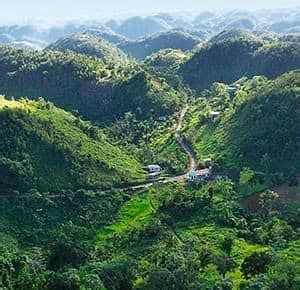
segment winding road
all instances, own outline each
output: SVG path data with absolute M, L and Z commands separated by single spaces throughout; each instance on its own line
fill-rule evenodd
M 177 141 L 183 150 L 185 151 L 189 158 L 189 167 L 187 171 L 183 174 L 178 175 L 174 176 L 169 176 L 162 180 L 155 180 L 138 185 L 134 186 L 131 186 L 121 189 L 125 191 L 128 190 L 136 190 L 145 189 L 153 186 L 154 185 L 159 183 L 164 184 L 172 182 L 179 182 L 184 180 L 187 173 L 191 171 L 196 169 L 197 165 L 197 160 L 194 152 L 187 142 L 185 140 L 181 132 L 184 119 L 189 107 L 187 104 L 181 111 L 180 114 L 178 122 L 175 130 L 174 135 Z

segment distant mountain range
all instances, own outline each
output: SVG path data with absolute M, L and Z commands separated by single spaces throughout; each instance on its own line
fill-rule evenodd
M 41 49 L 56 41 L 60 38 L 73 34 L 87 31 L 95 36 L 103 38 L 112 43 L 118 43 L 126 41 L 135 41 L 139 39 L 148 37 L 154 34 L 165 32 L 176 29 L 193 31 L 192 36 L 198 35 L 202 40 L 207 40 L 225 30 L 236 29 L 241 29 L 249 31 L 260 31 L 281 34 L 298 34 L 300 31 L 300 18 L 299 8 L 291 8 L 280 10 L 248 11 L 232 11 L 220 13 L 206 11 L 193 16 L 183 13 L 179 16 L 174 14 L 162 13 L 146 17 L 136 16 L 121 20 L 113 19 L 105 22 L 93 21 L 82 23 L 70 22 L 60 26 L 51 26 L 47 28 L 42 28 L 35 25 L 20 25 L 4 26 L 0 27 L 0 44 L 4 44 L 29 49 Z

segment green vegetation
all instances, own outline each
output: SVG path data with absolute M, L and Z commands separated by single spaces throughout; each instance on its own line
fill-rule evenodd
M 82 33 L 80 34 L 76 34 L 62 38 L 56 42 L 50 45 L 45 49 L 49 50 L 58 51 L 64 52 L 68 50 L 75 52 L 97 57 L 106 63 L 113 62 L 123 62 L 128 60 L 125 54 L 115 46 L 104 39 L 98 38 L 88 33 Z
M 114 223 L 105 227 L 99 231 L 98 235 L 98 239 L 99 245 L 103 245 L 106 239 L 113 236 L 113 234 L 117 235 L 127 231 L 133 227 L 138 229 L 146 225 L 150 221 L 150 217 L 153 211 L 149 200 L 150 196 L 149 192 L 146 192 L 134 197 L 129 201 L 123 205 L 119 212 L 119 215 Z
M 155 78 L 137 64 L 131 63 L 125 64 L 119 63 L 104 65 L 99 59 L 69 52 L 64 53 L 56 52 L 27 52 L 5 47 L 0 47 L 0 71 L 1 75 L 0 84 L 1 91 L 8 96 L 23 97 L 25 96 L 36 99 L 42 96 L 53 102 L 58 106 L 70 111 L 75 111 L 89 119 L 104 122 L 108 122 L 121 117 L 127 112 L 134 112 L 139 119 L 146 119 L 152 116 L 158 116 L 174 112 L 179 105 L 179 94 L 167 84 L 164 80 Z
M 0 97 L 0 290 L 161 290 L 221 289 L 226 290 L 300 290 L 300 246 L 299 237 L 300 215 L 299 175 L 300 163 L 299 147 L 300 117 L 300 70 L 288 71 L 299 66 L 299 47 L 297 41 L 276 42 L 232 35 L 220 34 L 220 38 L 231 38 L 204 46 L 193 54 L 174 49 L 161 50 L 152 54 L 141 64 L 129 61 L 114 47 L 98 38 L 101 32 L 95 32 L 95 37 L 86 33 L 59 40 L 54 46 L 66 52 L 51 51 L 29 52 L 0 46 L 0 90 L 17 99 Z M 199 169 L 212 166 L 212 176 L 206 180 L 185 183 L 182 174 L 190 169 L 188 156 L 179 140 L 184 140 L 195 152 Z M 159 17 L 169 19 L 165 14 L 151 18 L 134 18 L 115 25 L 116 30 L 125 30 L 138 22 L 144 24 L 134 32 L 141 35 L 155 24 L 160 31 Z M 162 168 L 161 178 L 149 180 L 142 167 L 151 163 L 159 164 Z M 241 18 L 235 25 L 252 26 L 252 21 Z M 151 50 L 160 45 L 153 35 Z M 207 17 L 213 17 L 205 13 L 196 18 Z M 266 75 L 251 77 L 259 73 Z M 135 43 L 145 43 L 145 39 Z M 168 38 L 168 33 L 161 38 Z
M 89 123 L 80 120 L 62 110 L 57 108 L 41 99 L 37 102 L 23 100 L 19 102 L 0 99 L 0 117 L 1 121 L 0 140 L 1 157 L 0 162 L 1 173 L 0 180 L 0 187 L 2 192 L 17 190 L 22 192 L 31 189 L 36 189 L 40 191 L 56 191 L 66 189 L 91 188 L 105 188 L 138 181 L 144 178 L 143 172 L 137 161 L 127 155 L 119 149 L 110 144 L 103 133 Z
M 142 121 L 138 120 L 134 114 L 126 112 L 125 117 L 110 125 L 105 127 L 105 131 L 107 136 L 115 145 L 119 146 L 128 151 L 132 155 L 137 157 L 140 162 L 145 165 L 152 164 L 158 164 L 163 168 L 164 172 L 171 174 L 176 174 L 184 172 L 188 165 L 188 157 L 179 145 L 174 135 L 174 132 L 178 122 L 178 115 L 167 117 L 165 121 L 162 122 L 152 118 Z
M 272 81 L 262 77 L 255 77 L 249 80 L 243 79 L 239 82 L 240 87 L 234 94 L 232 101 L 227 91 L 228 87 L 221 84 L 216 84 L 208 91 L 203 92 L 207 99 L 203 99 L 198 106 L 198 115 L 193 115 L 186 126 L 186 136 L 192 142 L 200 160 L 212 157 L 218 167 L 232 171 L 232 175 L 238 174 L 242 167 L 248 166 L 258 172 L 262 172 L 270 179 L 272 175 L 278 182 L 278 178 L 294 174 L 299 168 L 299 143 L 298 136 L 300 120 L 299 115 L 299 71 L 294 71 L 283 75 Z M 221 115 L 215 123 L 210 120 L 209 111 L 220 111 Z M 273 176 L 276 172 L 277 176 Z
M 256 75 L 263 75 L 269 78 L 274 78 L 289 70 L 298 69 L 300 65 L 300 47 L 299 43 L 281 42 L 272 42 L 270 43 L 250 38 L 239 38 L 237 39 L 230 39 L 202 46 L 187 62 L 182 65 L 179 71 L 185 80 L 191 87 L 199 92 L 204 89 L 209 87 L 214 82 L 222 82 L 228 84 L 233 82 L 244 76 L 248 77 L 252 77 Z
M 154 53 L 158 52 L 159 50 L 168 49 L 178 49 L 183 51 L 192 50 L 199 42 L 199 40 L 195 38 L 191 35 L 185 32 L 179 31 L 173 30 L 175 31 L 170 31 L 158 34 L 142 39 L 135 41 L 128 42 L 124 42 L 119 44 L 119 48 L 121 49 L 129 55 L 137 59 L 142 60 Z
M 188 54 L 178 49 L 164 49 L 152 54 L 148 57 L 145 60 L 145 64 L 148 66 L 156 68 L 161 71 L 167 71 L 165 70 L 172 72 L 176 71 L 184 61 L 188 59 Z
M 0 283 L 4 289 L 109 289 L 181 289 L 210 289 L 214 287 L 226 287 L 226 289 L 249 289 L 259 282 L 266 289 L 299 289 L 299 243 L 296 239 L 295 226 L 288 225 L 291 221 L 282 211 L 282 203 L 274 203 L 274 208 L 266 214 L 264 210 L 251 214 L 241 207 L 238 201 L 238 196 L 231 181 L 219 181 L 214 183 L 192 187 L 170 184 L 129 195 L 117 191 L 104 193 L 81 190 L 57 197 L 53 197 L 42 194 L 21 198 L 0 199 L 1 241 L 0 239 L 1 257 L 0 264 L 2 269 Z
M 257 38 L 256 38 L 254 34 L 253 34 L 247 30 L 238 29 L 236 28 L 231 28 L 233 29 L 225 30 L 223 31 L 211 38 L 210 41 L 211 43 L 220 42 L 224 41 L 225 40 L 239 39 L 244 38 L 256 40 L 260 40 Z

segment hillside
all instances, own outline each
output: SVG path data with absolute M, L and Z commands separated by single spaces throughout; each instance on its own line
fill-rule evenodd
M 255 75 L 265 75 L 266 77 L 273 78 L 283 73 L 300 67 L 300 47 L 299 43 L 289 43 L 273 42 L 271 45 L 262 41 L 244 38 L 228 40 L 203 46 L 188 60 L 180 67 L 180 73 L 188 84 L 194 89 L 200 91 L 208 87 L 214 82 L 231 83 L 244 76 L 251 77 Z
M 137 17 L 133 17 L 126 19 L 120 23 L 113 27 L 111 27 L 115 32 L 133 40 L 143 37 L 148 36 L 152 34 L 168 30 L 171 28 L 167 23 L 160 19 L 158 19 L 154 17 L 145 17 L 135 16 Z
M 144 178 L 141 166 L 131 157 L 109 143 L 104 135 L 100 130 L 88 123 L 80 120 L 53 105 L 42 100 L 37 102 L 25 100 L 17 101 L 8 101 L 1 97 L 0 102 L 0 118 L 1 122 L 0 137 L 0 166 L 1 170 L 0 183 L 0 193 L 7 193 L 13 190 L 23 192 L 33 188 L 42 191 L 49 191 L 53 192 L 68 189 L 88 188 L 92 189 L 99 188 L 105 188 L 133 182 Z
M 280 21 L 273 23 L 268 27 L 268 30 L 278 33 L 299 33 L 300 31 L 300 22 L 299 18 L 295 20 L 290 20 Z
M 255 28 L 255 22 L 250 18 L 245 17 L 245 18 L 236 19 L 230 22 L 226 27 L 226 29 L 232 29 L 230 28 L 236 29 L 251 30 Z
M 75 111 L 87 118 L 103 122 L 107 122 L 123 116 L 127 112 L 134 112 L 140 119 L 168 114 L 176 110 L 179 103 L 179 94 L 164 81 L 157 79 L 145 71 L 137 64 L 132 63 L 103 65 L 98 59 L 85 56 L 80 54 L 43 51 L 44 52 L 28 52 L 5 47 L 0 47 L 0 54 L 0 91 L 8 96 L 20 97 L 25 96 L 35 99 L 42 96 L 67 110 Z
M 174 71 L 179 68 L 182 63 L 188 58 L 188 54 L 178 49 L 164 49 L 152 54 L 148 57 L 145 59 L 144 63 L 148 66 L 156 68 L 162 71 Z
M 5 288 L 34 290 L 67 289 L 129 289 L 147 289 L 151 290 L 170 289 L 246 289 L 258 283 L 267 289 L 286 289 L 297 290 L 299 285 L 299 254 L 300 244 L 296 233 L 299 222 L 298 203 L 286 203 L 271 200 L 258 212 L 250 214 L 238 204 L 238 195 L 230 181 L 220 181 L 194 188 L 174 184 L 158 186 L 130 196 L 118 191 L 104 193 L 81 190 L 69 196 L 54 198 L 38 195 L 25 199 L 12 198 L 8 199 L 0 199 L 0 221 L 1 233 L 0 242 L 2 263 L 7 266 L 3 268 L 0 281 Z
M 46 19 L 42 19 L 37 24 L 34 20 L 24 24 L 20 24 L 0 26 L 0 44 L 21 45 L 31 48 L 41 49 L 63 37 L 73 34 L 78 33 L 97 31 L 98 36 L 106 40 L 115 44 L 119 43 L 124 40 L 135 40 L 142 38 L 149 37 L 154 34 L 168 31 L 173 29 L 188 30 L 196 32 L 191 34 L 196 36 L 198 33 L 202 40 L 206 40 L 210 38 L 224 30 L 237 29 L 244 29 L 250 32 L 258 29 L 265 32 L 288 33 L 299 33 L 299 7 L 295 7 L 288 9 L 269 9 L 249 11 L 238 10 L 212 11 L 203 11 L 198 14 L 185 11 L 169 13 L 161 13 L 145 16 L 137 16 L 125 18 L 116 16 L 111 19 L 106 19 L 104 22 L 100 20 L 83 20 L 76 19 L 69 21 L 62 21 L 59 23 L 49 23 Z
M 233 28 L 235 29 L 232 29 L 224 30 L 216 35 L 215 35 L 208 41 L 212 43 L 217 42 L 218 42 L 230 39 L 237 39 L 244 38 L 251 39 L 255 40 L 255 35 L 246 30 L 240 29 Z
M 209 116 L 204 112 L 190 121 L 190 127 L 187 131 L 187 138 L 193 143 L 199 157 L 203 158 L 212 157 L 221 168 L 226 168 L 236 173 L 244 166 L 248 166 L 257 171 L 268 173 L 279 173 L 285 176 L 292 174 L 295 169 L 300 168 L 299 143 L 300 121 L 299 106 L 300 108 L 299 87 L 300 71 L 293 71 L 285 74 L 272 81 L 262 77 L 255 77 L 249 80 L 242 79 L 238 85 L 242 85 L 236 92 L 232 102 L 225 85 L 214 85 L 207 93 L 208 103 L 203 108 L 221 112 L 221 118 L 215 123 L 209 121 Z M 225 111 L 226 106 L 229 110 Z
M 141 60 L 145 58 L 153 53 L 158 51 L 162 49 L 179 49 L 183 51 L 192 50 L 199 42 L 199 40 L 195 38 L 188 33 L 174 30 L 175 31 L 170 31 L 158 34 L 153 35 L 153 36 L 135 41 L 121 43 L 118 47 L 129 55 L 133 57 Z
M 48 50 L 64 52 L 68 50 L 72 51 L 76 53 L 80 53 L 100 58 L 103 62 L 107 63 L 112 62 L 123 62 L 127 60 L 127 58 L 125 54 L 115 46 L 109 42 L 101 38 L 94 36 L 89 33 L 81 33 L 68 36 L 60 39 L 54 43 L 46 47 L 46 50 Z
M 107 28 L 105 30 L 104 28 L 98 29 L 96 28 L 92 29 L 92 28 L 84 32 L 87 33 L 97 38 L 104 39 L 109 42 L 115 44 L 117 44 L 128 40 L 127 38 L 123 36 L 118 34 Z

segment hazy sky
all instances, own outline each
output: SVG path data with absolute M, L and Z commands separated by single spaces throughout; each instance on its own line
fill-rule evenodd
M 119 14 L 133 13 L 137 14 L 157 12 L 177 11 L 188 10 L 198 11 L 206 9 L 223 9 L 242 8 L 246 9 L 277 8 L 299 6 L 299 0 L 253 0 L 249 1 L 239 0 L 151 0 L 146 1 L 142 0 L 0 0 L 0 22 L 18 22 L 33 19 L 61 19 L 92 18 L 107 17 Z

